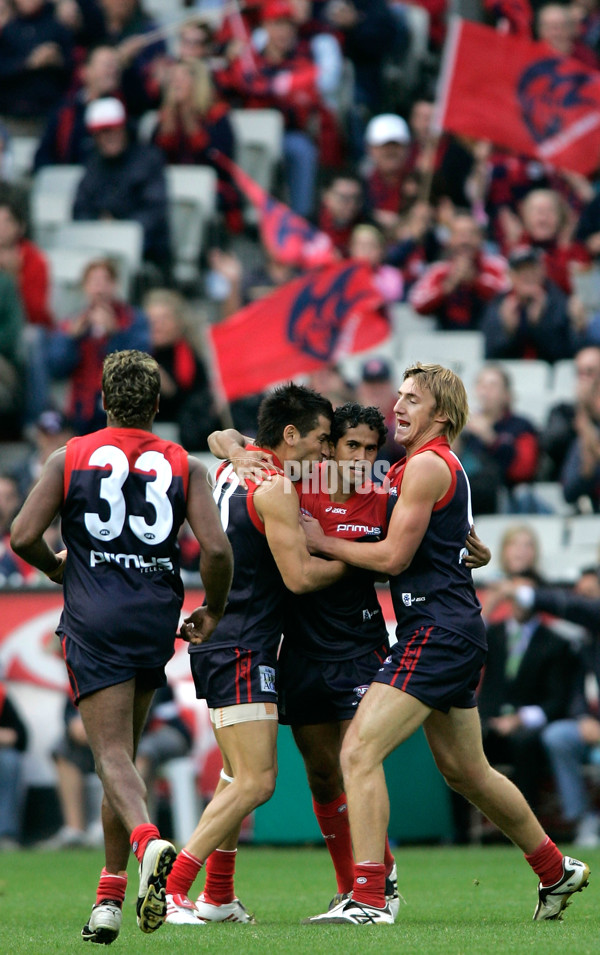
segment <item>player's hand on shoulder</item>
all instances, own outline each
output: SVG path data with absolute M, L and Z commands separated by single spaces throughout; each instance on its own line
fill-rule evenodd
M 234 472 L 238 478 L 242 487 L 247 488 L 247 480 L 259 485 L 265 481 L 271 481 L 272 473 L 274 467 L 272 455 L 261 450 L 251 451 L 244 449 L 240 449 L 240 451 L 231 456 L 230 461 L 232 465 Z
M 464 557 L 464 565 L 472 569 L 477 568 L 487 565 L 491 559 L 491 551 L 479 538 L 475 531 L 473 524 L 466 538 L 466 546 L 468 550 L 468 554 Z
M 210 612 L 207 607 L 201 607 L 194 610 L 189 617 L 185 619 L 181 627 L 179 635 L 181 638 L 193 644 L 200 644 L 208 641 L 222 616 Z

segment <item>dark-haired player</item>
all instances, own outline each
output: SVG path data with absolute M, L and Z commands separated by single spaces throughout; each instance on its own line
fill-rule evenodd
M 386 901 L 384 849 L 390 807 L 382 761 L 422 724 L 436 763 L 449 785 L 472 802 L 520 848 L 539 879 L 535 920 L 558 919 L 573 894 L 588 884 L 589 866 L 562 854 L 542 828 L 522 794 L 511 781 L 490 766 L 484 754 L 475 694 L 486 655 L 486 635 L 463 544 L 472 524 L 469 484 L 461 465 L 450 446 L 467 422 L 468 406 L 463 382 L 449 368 L 418 364 L 406 370 L 395 407 L 397 440 L 404 445 L 407 458 L 395 465 L 388 477 L 396 498 L 383 542 L 356 542 L 325 535 L 317 522 L 305 517 L 311 549 L 361 568 L 390 575 L 390 588 L 397 621 L 397 642 L 370 686 L 343 742 L 341 761 L 348 799 L 355 866 L 352 896 L 329 911 L 308 920 L 312 924 L 344 923 L 358 925 L 390 924 L 395 919 Z
M 299 594 L 334 583 L 345 571 L 343 564 L 310 557 L 301 525 L 298 493 L 283 469 L 319 460 L 328 454 L 332 412 L 331 402 L 311 390 L 291 383 L 277 389 L 263 400 L 259 412 L 255 451 L 270 458 L 265 472 L 271 479 L 258 484 L 252 480 L 240 482 L 232 463 L 223 465 L 217 475 L 215 495 L 235 559 L 234 576 L 226 612 L 206 646 L 190 647 L 190 658 L 197 696 L 207 700 L 217 742 L 222 754 L 224 772 L 212 800 L 204 810 L 198 826 L 178 856 L 167 882 L 169 924 L 203 925 L 203 921 L 249 921 L 249 917 L 232 891 L 236 848 L 240 825 L 247 814 L 271 797 L 275 784 L 278 716 L 276 675 L 277 653 L 283 627 L 286 589 Z M 191 886 L 208 856 L 206 889 L 195 905 L 189 897 Z M 248 452 L 219 432 L 212 439 L 223 442 L 216 450 L 220 457 Z
M 342 741 L 364 693 L 389 652 L 388 634 L 375 590 L 375 575 L 369 571 L 353 570 L 325 589 L 302 595 L 287 594 L 283 644 L 279 655 L 280 723 L 291 725 L 294 738 L 303 758 L 313 799 L 313 808 L 333 862 L 338 890 L 332 905 L 352 891 L 354 868 L 345 792 L 339 759 Z M 317 519 L 327 534 L 355 541 L 376 541 L 384 538 L 387 526 L 387 494 L 370 480 L 371 469 L 388 434 L 384 417 L 377 408 L 348 403 L 334 410 L 331 434 L 332 459 L 319 465 L 319 480 L 299 482 L 301 510 Z M 386 842 L 386 874 L 390 882 L 386 893 L 395 911 L 398 905 L 393 856 Z
M 314 801 L 314 808 L 334 864 L 339 891 L 332 904 L 351 889 L 353 878 L 353 857 L 339 756 L 342 740 L 360 699 L 388 651 L 388 636 L 374 588 L 374 574 L 358 572 L 313 592 L 297 595 L 288 591 L 285 598 L 284 639 L 279 657 L 280 722 L 292 723 L 296 741 L 303 756 Z M 387 523 L 387 494 L 373 485 L 368 475 L 387 432 L 380 410 L 349 403 L 334 411 L 331 432 L 334 457 L 295 481 L 302 510 L 315 515 L 327 529 L 353 540 L 377 540 L 384 536 Z M 219 455 L 229 453 L 242 480 L 246 473 L 252 475 L 254 464 L 264 479 L 264 462 L 256 462 L 256 452 L 244 451 L 245 438 L 236 431 L 213 435 L 212 450 Z M 228 899 L 219 909 L 206 903 L 219 883 L 212 875 L 215 854 L 208 859 L 206 889 L 196 903 L 196 909 L 208 922 L 234 914 L 233 875 L 227 887 Z M 399 904 L 394 860 L 386 841 L 386 896 L 394 912 Z M 489 561 L 489 553 L 474 536 L 468 544 L 476 554 L 475 565 Z M 227 840 L 230 852 L 236 847 L 237 831 Z
M 158 408 L 161 382 L 158 365 L 152 357 L 136 350 L 111 353 L 103 363 L 102 391 L 108 426 L 95 433 L 72 439 L 49 458 L 42 474 L 13 523 L 10 542 L 17 553 L 64 588 L 64 608 L 58 629 L 75 702 L 79 708 L 104 792 L 102 811 L 106 855 L 94 905 L 82 938 L 109 945 L 120 932 L 130 844 L 141 866 L 136 918 L 142 932 L 154 932 L 166 918 L 166 878 L 177 852 L 150 822 L 144 785 L 133 761 L 155 688 L 165 684 L 164 666 L 172 655 L 184 595 L 179 570 L 178 530 L 186 517 L 201 546 L 200 570 L 206 591 L 206 606 L 196 609 L 184 623 L 181 633 L 193 643 L 208 639 L 223 614 L 231 579 L 233 557 L 209 488 L 205 468 L 176 444 L 155 437 L 151 429 Z M 59 511 L 66 550 L 55 555 L 42 536 Z

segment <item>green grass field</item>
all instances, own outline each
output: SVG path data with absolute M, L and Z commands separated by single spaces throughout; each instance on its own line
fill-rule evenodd
M 535 923 L 531 920 L 536 899 L 535 878 L 517 850 L 503 845 L 478 848 L 445 848 L 413 847 L 396 849 L 400 889 L 406 901 L 395 925 L 364 928 L 348 926 L 302 926 L 301 918 L 324 910 L 336 887 L 326 849 L 273 849 L 242 847 L 238 857 L 237 891 L 249 910 L 256 913 L 257 925 L 213 925 L 197 928 L 163 926 L 155 935 L 143 936 L 136 927 L 134 903 L 138 875 L 132 858 L 130 866 L 130 884 L 121 934 L 109 951 L 136 955 L 143 952 L 188 953 L 205 951 L 211 955 L 294 953 L 298 955 L 345 955 L 398 952 L 420 955 L 517 955 L 521 953 L 595 955 L 600 951 L 600 916 L 595 876 L 600 889 L 600 849 L 583 853 L 592 870 L 590 886 L 575 897 L 562 922 Z M 99 851 L 42 852 L 34 850 L 2 854 L 2 881 L 0 885 L 0 955 L 42 955 L 106 951 L 80 939 L 80 931 L 89 914 L 102 861 Z

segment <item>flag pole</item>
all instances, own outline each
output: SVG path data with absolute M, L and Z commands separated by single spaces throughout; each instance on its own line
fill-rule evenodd
M 433 117 L 424 148 L 431 152 L 430 162 L 419 191 L 419 197 L 422 201 L 429 202 L 435 169 L 437 151 L 444 125 L 449 85 L 449 79 L 452 73 L 458 48 L 459 33 L 462 25 L 462 18 L 454 14 L 449 19 L 449 26 L 442 54 L 440 70 L 437 83 Z

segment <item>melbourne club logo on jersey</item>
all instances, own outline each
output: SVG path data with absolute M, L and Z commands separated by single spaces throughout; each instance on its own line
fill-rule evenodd
M 585 89 L 594 79 L 594 74 L 573 68 L 572 62 L 566 61 L 559 57 L 548 57 L 534 63 L 524 70 L 518 83 L 517 94 L 523 120 L 530 134 L 537 144 L 559 134 L 577 118 L 582 114 L 597 106 L 596 100 L 584 97 Z
M 425 596 L 413 596 L 412 593 L 402 593 L 402 601 L 405 606 L 408 607 L 412 606 L 412 604 L 421 602 L 425 602 L 426 598 Z

